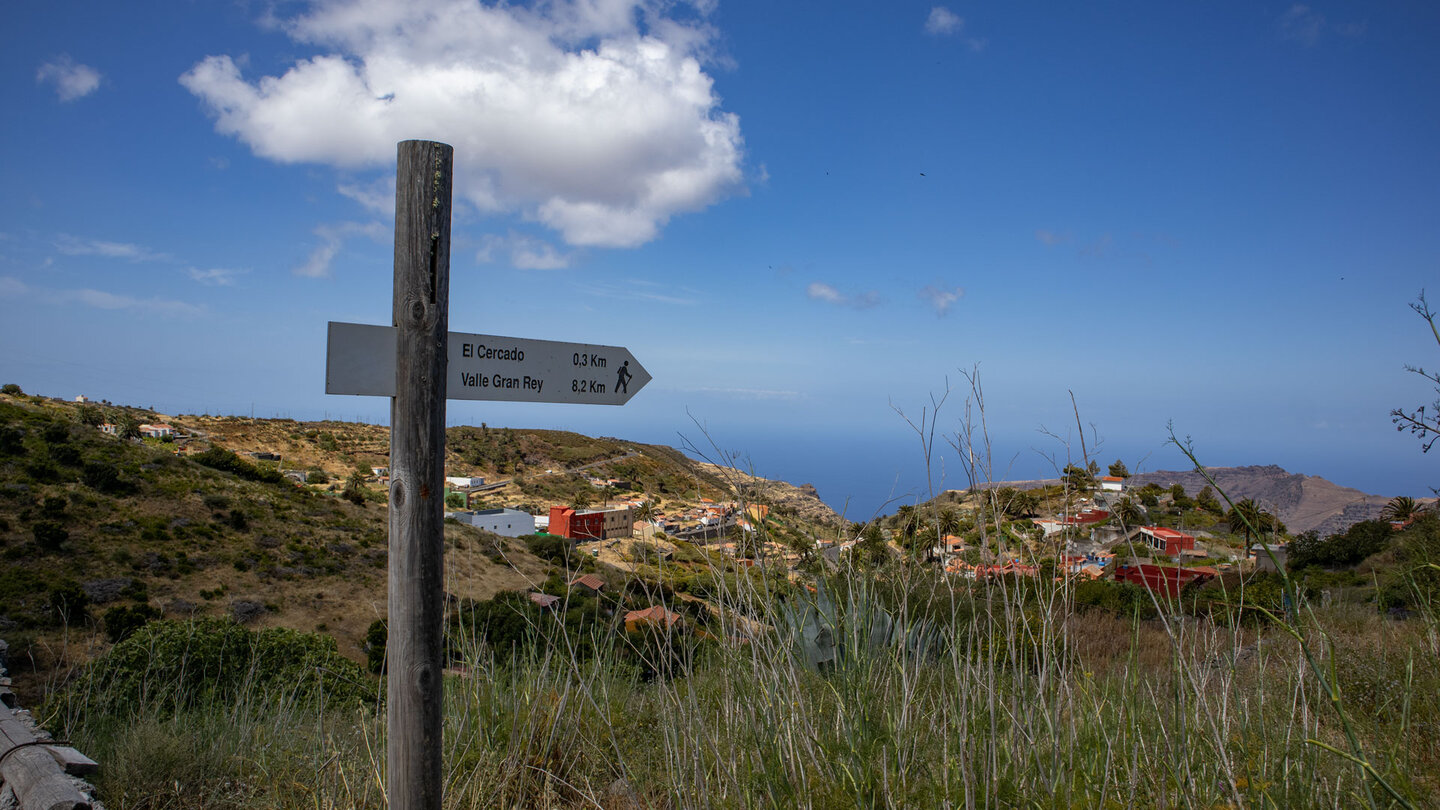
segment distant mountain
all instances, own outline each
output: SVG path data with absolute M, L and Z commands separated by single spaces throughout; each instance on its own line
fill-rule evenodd
M 1276 514 L 1293 534 L 1314 529 L 1323 536 L 1342 532 L 1357 522 L 1377 518 L 1391 497 L 1365 493 L 1353 488 L 1340 486 L 1323 478 L 1288 472 L 1275 464 L 1266 466 L 1212 467 L 1206 470 L 1219 487 L 1235 502 L 1249 497 L 1263 508 Z M 1126 487 L 1154 483 L 1167 488 L 1178 482 L 1192 496 L 1207 484 L 1204 478 L 1196 471 L 1157 471 L 1131 476 Z

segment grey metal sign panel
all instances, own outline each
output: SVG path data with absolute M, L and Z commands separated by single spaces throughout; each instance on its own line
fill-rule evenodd
M 622 405 L 653 379 L 627 349 L 620 347 L 452 332 L 448 334 L 447 399 Z M 326 394 L 395 396 L 396 334 L 395 327 L 329 322 L 327 342 Z

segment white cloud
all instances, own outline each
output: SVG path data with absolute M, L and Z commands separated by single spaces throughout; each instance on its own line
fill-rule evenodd
M 295 268 L 295 274 L 307 278 L 331 278 L 330 266 L 350 236 L 368 236 L 378 242 L 383 242 L 391 232 L 378 222 L 342 222 L 337 225 L 322 225 L 315 227 L 315 236 L 320 236 L 320 243 L 300 267 Z
M 236 276 L 245 271 L 218 268 L 202 269 L 191 267 L 187 272 L 192 279 L 203 284 L 213 286 L 234 286 Z
M 840 304 L 845 301 L 845 297 L 834 287 L 828 284 L 821 282 L 812 282 L 807 289 L 807 296 L 814 300 L 819 300 L 829 303 Z
M 490 263 L 496 261 L 496 254 L 503 251 L 508 253 L 510 264 L 517 269 L 549 270 L 569 268 L 573 258 L 573 253 L 563 253 L 548 242 L 512 231 L 506 236 L 488 234 L 481 239 L 481 248 L 477 251 L 476 260 L 481 263 Z
M 55 59 L 42 65 L 38 70 L 36 76 L 36 82 L 53 84 L 59 98 L 63 102 L 73 101 L 88 95 L 98 89 L 102 78 L 101 74 L 93 68 L 73 61 L 70 56 L 63 54 Z
M 96 256 L 128 260 L 133 262 L 148 261 L 166 261 L 171 258 L 166 254 L 157 252 L 140 245 L 99 240 L 83 239 L 66 234 L 60 234 L 55 246 L 59 252 L 67 255 L 88 256 Z
M 378 222 L 363 223 L 349 222 L 316 226 L 314 234 L 322 241 L 312 252 L 305 262 L 293 270 L 295 275 L 313 278 L 327 278 L 332 275 L 331 263 L 342 247 L 346 239 L 359 235 L 366 236 L 377 242 L 383 242 L 391 232 Z
M 666 0 L 555 0 L 530 8 L 455 0 L 417 0 L 403 5 L 384 0 L 314 0 L 305 15 L 277 23 L 294 39 L 325 51 L 296 63 L 282 75 L 246 79 L 231 56 L 209 56 L 179 79 L 216 117 L 216 130 L 245 142 L 257 155 L 281 162 L 313 162 L 348 168 L 391 166 L 397 141 L 420 136 L 444 141 L 456 147 L 456 194 L 482 210 L 516 212 L 556 230 L 572 245 L 631 247 L 654 239 L 671 216 L 705 207 L 742 188 L 743 144 L 737 115 L 724 112 L 701 61 L 708 58 L 716 35 L 704 21 L 708 2 L 682 20 L 667 17 L 674 4 Z
M 944 6 L 936 6 L 931 9 L 924 26 L 925 31 L 932 35 L 950 35 L 958 32 L 963 28 L 964 20 Z
M 963 298 L 965 292 L 962 287 L 947 288 L 928 285 L 917 294 L 921 299 L 927 301 L 935 311 L 937 315 L 943 317 L 949 312 L 953 305 Z
M 156 298 L 144 299 L 87 288 L 75 289 L 51 289 L 30 287 L 23 282 L 12 277 L 0 277 L 0 297 L 19 297 L 31 295 L 54 304 L 67 305 L 78 305 L 110 311 L 130 310 L 152 316 L 196 317 L 205 314 L 205 308 L 177 300 Z
M 812 282 L 807 288 L 806 294 L 809 298 L 831 304 L 850 307 L 857 309 L 866 309 L 874 307 L 881 303 L 881 297 L 877 291 L 867 291 L 853 295 L 845 295 L 832 285 L 821 282 Z
M 339 193 L 354 200 L 366 209 L 393 219 L 395 203 L 395 179 L 393 175 L 387 175 L 368 183 L 340 184 L 337 188 Z

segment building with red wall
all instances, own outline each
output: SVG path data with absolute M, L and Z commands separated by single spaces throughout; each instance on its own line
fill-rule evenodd
M 548 533 L 582 542 L 631 537 L 633 533 L 633 509 L 629 506 L 616 509 L 580 511 L 568 507 L 551 506 Z
M 1193 550 L 1195 546 L 1195 537 L 1173 529 L 1150 526 L 1144 526 L 1139 530 L 1152 550 L 1172 557 L 1177 556 L 1184 550 Z

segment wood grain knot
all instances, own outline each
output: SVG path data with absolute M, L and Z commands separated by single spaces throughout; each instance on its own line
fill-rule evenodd
M 428 499 L 430 496 L 430 489 L 428 484 L 422 484 L 420 488 L 420 497 L 423 499 Z
M 414 321 L 418 322 L 423 320 L 425 313 L 425 308 L 424 303 L 418 300 L 412 303 L 411 314 Z
M 393 506 L 397 508 L 402 507 L 405 499 L 405 491 L 403 482 L 399 481 L 393 481 L 391 489 L 390 500 Z

